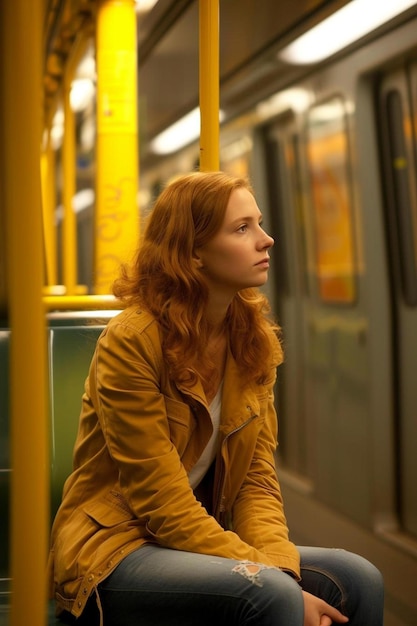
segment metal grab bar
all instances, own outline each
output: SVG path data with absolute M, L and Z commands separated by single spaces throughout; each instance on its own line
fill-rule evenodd
M 70 296 L 49 295 L 42 298 L 47 311 L 58 310 L 92 310 L 96 309 L 100 310 L 105 309 L 113 309 L 118 308 L 116 298 L 111 295 L 68 295 Z

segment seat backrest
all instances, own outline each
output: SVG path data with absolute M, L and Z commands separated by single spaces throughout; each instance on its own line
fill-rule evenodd
M 49 327 L 49 334 L 50 392 L 51 478 L 51 515 L 54 516 L 61 500 L 62 488 L 66 478 L 71 473 L 73 447 L 76 436 L 84 383 L 86 377 L 96 341 L 102 328 L 94 326 L 90 327 Z
M 54 516 L 61 499 L 63 485 L 72 469 L 72 460 L 73 448 L 77 433 L 81 402 L 85 381 L 97 339 L 106 324 L 108 317 L 117 312 L 106 312 L 107 319 L 97 319 L 97 311 L 94 316 L 84 312 L 82 318 L 69 314 L 65 316 L 56 316 L 49 321 L 49 356 L 50 370 L 49 374 L 51 434 L 51 516 Z
M 62 490 L 65 480 L 72 470 L 72 460 L 73 448 L 77 432 L 81 401 L 85 380 L 98 337 L 108 320 L 119 311 L 93 312 L 53 314 L 48 316 L 48 345 L 49 385 L 51 465 L 50 480 L 51 508 L 51 523 L 61 500 Z M 11 330 L 4 325 L 0 329 L 0 517 L 0 606 L 6 603 L 10 590 L 9 553 L 8 547 L 10 534 L 9 519 L 10 485 L 11 467 L 10 452 L 9 359 Z

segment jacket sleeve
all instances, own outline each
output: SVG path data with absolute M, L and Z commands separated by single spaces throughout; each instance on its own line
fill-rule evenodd
M 234 504 L 232 517 L 234 530 L 243 540 L 258 549 L 271 561 L 282 569 L 288 571 L 298 579 L 300 575 L 299 554 L 294 544 L 289 541 L 289 535 L 275 463 L 275 452 L 277 444 L 277 422 L 272 387 L 275 380 L 275 367 L 270 385 L 266 409 L 265 422 L 259 434 L 255 450 L 250 467 Z
M 162 360 L 149 336 L 126 324 L 117 323 L 108 326 L 97 345 L 95 362 L 90 372 L 90 391 L 104 436 L 109 453 L 117 467 L 123 497 L 137 520 L 146 527 L 148 536 L 161 545 L 175 549 L 265 563 L 274 567 L 276 562 L 241 538 L 233 531 L 225 530 L 206 511 L 196 499 L 190 485 L 178 452 L 171 440 L 165 400 L 160 388 Z

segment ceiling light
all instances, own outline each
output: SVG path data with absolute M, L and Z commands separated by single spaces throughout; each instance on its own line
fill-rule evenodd
M 278 56 L 281 60 L 294 64 L 309 64 L 318 62 L 332 55 L 395 17 L 407 9 L 416 4 L 416 0 L 385 0 L 377 2 L 373 0 L 352 0 L 350 2 L 280 51 Z
M 135 0 L 135 9 L 137 13 L 144 13 L 148 12 L 154 7 L 158 0 Z
M 72 81 L 70 95 L 70 103 L 71 109 L 75 112 L 79 112 L 85 110 L 90 103 L 92 102 L 95 95 L 95 87 L 90 78 L 78 78 Z
M 197 107 L 183 117 L 158 135 L 151 141 L 150 146 L 151 151 L 156 154 L 163 155 L 172 153 L 176 151 L 195 140 L 199 137 L 200 131 L 200 109 Z M 224 113 L 219 110 L 219 121 L 223 121 Z

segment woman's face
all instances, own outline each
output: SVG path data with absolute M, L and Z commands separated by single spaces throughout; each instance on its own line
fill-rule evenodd
M 262 216 L 253 195 L 246 188 L 239 188 L 232 192 L 227 206 L 223 223 L 220 229 L 208 243 L 195 251 L 198 257 L 198 264 L 207 282 L 210 291 L 221 292 L 231 297 L 239 290 L 251 287 L 258 287 L 266 283 L 269 266 L 269 250 L 275 241 L 261 228 Z

